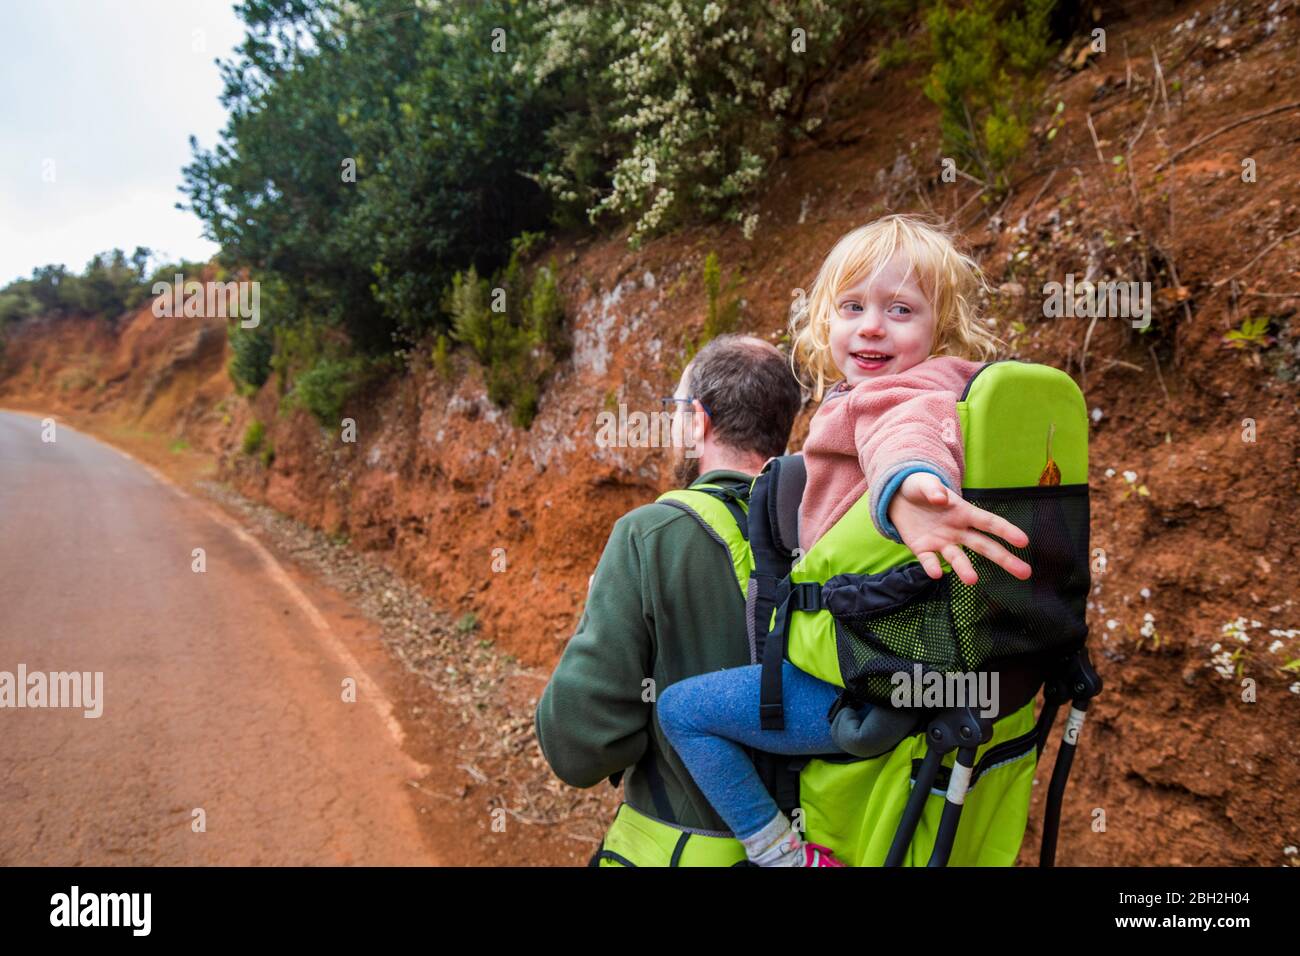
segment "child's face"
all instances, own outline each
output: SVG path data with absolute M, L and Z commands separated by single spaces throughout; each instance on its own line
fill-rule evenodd
M 926 360 L 931 354 L 936 320 L 930 305 L 909 269 L 907 259 L 897 253 L 873 280 L 869 275 L 856 286 L 842 290 L 835 300 L 835 313 L 831 316 L 829 339 L 834 362 L 851 387 L 863 381 L 902 372 Z

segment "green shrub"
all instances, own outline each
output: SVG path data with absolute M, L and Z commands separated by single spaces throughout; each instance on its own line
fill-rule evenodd
M 703 283 L 706 300 L 706 312 L 702 330 L 699 337 L 688 341 L 682 363 L 682 368 L 711 340 L 721 335 L 733 332 L 738 328 L 740 313 L 740 301 L 734 294 L 743 281 L 739 275 L 733 274 L 724 285 L 720 263 L 716 252 L 712 251 L 706 256 L 703 269 Z
M 15 323 L 39 314 L 40 305 L 27 289 L 25 284 L 26 280 L 20 280 L 11 284 L 0 292 L 0 329 L 10 323 Z
M 76 314 L 99 315 L 112 319 L 149 299 L 152 280 L 146 274 L 152 253 L 148 248 L 138 247 L 129 257 L 121 248 L 94 255 L 79 275 L 63 265 L 47 265 L 34 269 L 30 278 L 17 280 L 0 289 L 0 325 L 41 315 L 64 316 Z
M 228 366 L 228 372 L 232 380 L 241 390 L 255 392 L 269 379 L 275 343 L 271 331 L 259 328 L 246 330 L 237 322 L 228 325 L 232 356 Z
M 558 270 L 554 261 L 533 271 L 531 281 L 526 280 L 521 260 L 534 238 L 526 234 L 517 240 L 508 265 L 489 280 L 480 277 L 475 269 L 456 274 L 444 298 L 444 307 L 451 318 L 453 339 L 465 346 L 483 369 L 488 396 L 498 406 L 511 409 L 514 424 L 527 429 L 536 414 L 542 389 L 556 362 L 566 349 L 563 326 L 563 305 L 558 286 Z
M 266 433 L 265 424 L 255 419 L 249 423 L 244 434 L 241 447 L 243 454 L 252 456 L 257 453 L 262 446 Z
M 305 408 L 322 426 L 338 426 L 343 415 L 344 406 L 352 395 L 365 385 L 371 369 L 364 357 L 354 356 L 347 358 L 323 358 L 310 368 L 296 377 L 287 399 L 289 406 Z
M 453 338 L 467 347 L 480 364 L 486 366 L 490 364 L 493 356 L 494 322 L 488 301 L 490 295 L 489 282 L 479 277 L 476 269 L 471 266 L 467 273 L 455 273 L 450 289 L 445 294 L 444 309 L 451 317 Z
M 881 69 L 887 71 L 903 67 L 919 59 L 921 55 L 909 37 L 897 37 L 887 46 L 880 53 L 878 64 Z
M 1056 0 L 977 0 L 955 8 L 940 0 L 926 14 L 933 62 L 924 87 L 925 95 L 940 108 L 944 148 L 963 166 L 975 169 L 993 193 L 1004 193 L 1008 185 L 1007 170 L 1027 144 L 1034 110 L 1042 88 L 1041 72 L 1056 52 L 1048 25 Z
M 450 380 L 453 370 L 449 352 L 450 346 L 450 338 L 444 333 L 438 333 L 432 355 L 433 366 L 438 375 L 445 380 Z
M 720 265 L 717 253 L 711 251 L 706 257 L 704 268 L 704 282 L 707 299 L 707 309 L 702 346 L 717 336 L 735 331 L 739 320 L 739 300 L 731 294 L 742 284 L 739 276 L 733 275 L 724 290 L 722 286 Z
M 564 318 L 563 301 L 559 291 L 558 282 L 559 273 L 557 264 L 553 258 L 548 265 L 537 269 L 534 273 L 529 295 L 525 302 L 529 325 L 537 342 L 555 351 L 565 351 L 563 322 Z
M 1268 332 L 1271 319 L 1267 316 L 1246 318 L 1239 328 L 1230 330 L 1222 336 L 1222 341 L 1229 347 L 1237 349 L 1257 348 L 1262 349 L 1272 344 L 1275 340 Z
M 324 358 L 345 350 L 348 344 L 345 336 L 327 342 L 325 326 L 310 316 L 295 322 L 285 322 L 274 326 L 274 342 L 273 353 L 269 362 L 271 371 L 277 374 L 280 397 L 285 397 L 297 376 L 313 367 Z

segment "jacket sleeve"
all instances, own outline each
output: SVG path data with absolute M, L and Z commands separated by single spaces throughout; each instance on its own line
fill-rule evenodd
M 539 701 L 535 716 L 535 730 L 543 754 L 558 777 L 573 787 L 589 787 L 637 763 L 647 747 L 652 704 L 646 698 L 644 682 L 650 677 L 652 624 L 642 601 L 644 544 L 625 515 L 615 525 L 594 574 L 584 613 Z
M 906 474 L 917 470 L 934 472 L 948 488 L 959 491 L 962 485 L 964 454 L 955 393 L 923 378 L 899 376 L 884 388 L 860 387 L 849 396 L 854 417 L 855 442 L 871 499 L 870 510 L 878 530 L 893 540 L 899 540 L 896 531 L 884 516 L 888 502 Z

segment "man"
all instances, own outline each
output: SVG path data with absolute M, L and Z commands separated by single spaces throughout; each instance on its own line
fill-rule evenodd
M 729 840 L 701 840 L 683 858 L 687 833 L 724 838 L 728 832 L 665 739 L 655 717 L 654 699 L 668 685 L 695 675 L 749 663 L 744 602 L 726 546 L 689 512 L 663 502 L 638 507 L 616 522 L 592 579 L 583 616 L 538 704 L 535 730 L 544 755 L 558 776 L 573 787 L 590 787 L 624 774 L 624 800 L 611 835 L 620 827 L 622 852 L 606 851 L 619 862 L 652 865 L 668 863 L 667 846 L 675 864 L 737 862 L 745 857 L 739 844 Z M 773 346 L 757 338 L 729 335 L 712 340 L 684 370 L 675 395 L 674 435 L 690 435 L 677 452 L 674 477 L 680 485 L 733 487 L 745 491 L 768 458 L 784 454 L 802 394 L 785 357 Z M 640 845 L 642 859 L 626 860 L 627 847 Z

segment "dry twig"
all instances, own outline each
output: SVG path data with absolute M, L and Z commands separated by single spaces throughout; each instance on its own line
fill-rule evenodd
M 1086 332 L 1081 354 L 1080 359 L 1080 368 L 1082 387 L 1085 392 L 1087 388 L 1087 369 L 1086 365 L 1088 348 L 1090 340 L 1098 320 L 1098 316 L 1094 315 Z
M 1117 365 L 1136 371 L 1141 372 L 1146 371 L 1143 367 L 1117 359 L 1112 358 L 1107 360 L 1107 364 L 1103 367 L 1103 371 Z
M 1220 135 L 1235 128 L 1278 113 L 1300 108 L 1300 101 L 1278 106 L 1244 117 L 1222 126 L 1176 151 L 1169 159 L 1157 164 L 1153 171 L 1159 171 L 1192 150 L 1214 139 Z
M 1217 288 L 1234 279 L 1275 247 L 1284 241 L 1300 233 L 1300 228 L 1297 228 L 1268 244 L 1248 262 L 1243 266 L 1227 277 L 1214 282 L 1212 287 Z
M 1154 348 L 1154 344 L 1147 346 L 1152 357 L 1155 367 L 1157 378 L 1165 398 L 1166 404 L 1170 404 L 1170 397 L 1164 382 L 1162 375 L 1159 361 Z
M 1098 161 L 1104 171 L 1107 167 L 1102 152 L 1097 134 L 1092 119 L 1091 113 L 1087 113 L 1087 125 L 1095 148 Z

